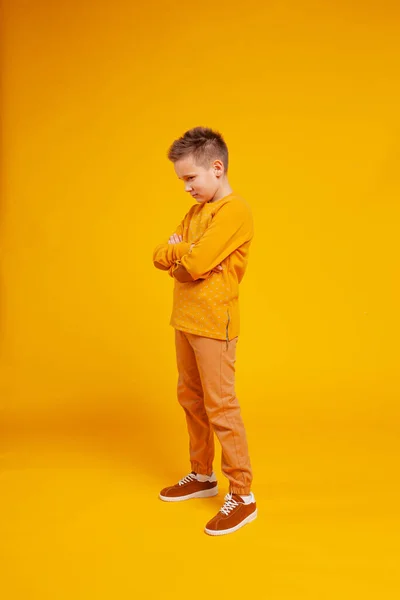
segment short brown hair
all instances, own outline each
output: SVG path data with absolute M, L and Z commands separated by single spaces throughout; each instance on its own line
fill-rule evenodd
M 193 155 L 196 162 L 206 168 L 210 166 L 212 162 L 217 159 L 222 160 L 226 173 L 228 169 L 228 148 L 221 134 L 218 132 L 209 128 L 199 126 L 186 131 L 179 139 L 175 140 L 169 149 L 167 155 L 169 160 L 175 162 L 189 155 Z

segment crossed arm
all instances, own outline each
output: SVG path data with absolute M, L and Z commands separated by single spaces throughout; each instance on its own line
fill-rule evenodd
M 171 236 L 167 244 L 158 245 L 153 254 L 153 261 L 155 266 L 163 270 L 168 270 L 171 276 L 183 283 L 208 278 L 211 273 L 221 271 L 223 261 L 233 252 L 243 244 L 251 240 L 253 233 L 253 223 L 251 213 L 246 204 L 238 200 L 232 200 L 221 207 L 204 233 L 194 244 L 182 241 L 182 224 L 178 228 L 177 232 Z
M 186 269 L 182 264 L 178 264 L 174 269 L 176 263 L 169 267 L 157 261 L 154 261 L 154 265 L 158 268 L 162 270 L 171 270 L 171 275 L 178 281 L 182 283 L 192 282 L 195 281 L 190 273 Z M 169 239 L 168 244 L 178 244 L 182 242 L 182 236 L 176 233 L 174 233 Z M 223 269 L 222 265 L 218 265 L 209 272 L 219 272 Z M 190 244 L 189 253 L 195 245 L 194 243 Z M 204 275 L 202 278 L 203 279 L 207 278 Z

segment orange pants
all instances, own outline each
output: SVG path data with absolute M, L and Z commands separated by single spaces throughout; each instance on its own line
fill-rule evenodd
M 208 475 L 213 471 L 214 450 L 214 431 L 222 447 L 222 472 L 229 479 L 229 492 L 245 495 L 251 492 L 252 473 L 245 430 L 238 400 L 235 393 L 235 368 L 237 337 L 229 341 L 208 338 L 188 333 L 175 329 L 176 357 L 179 376 L 177 387 L 178 401 L 185 411 L 189 437 L 189 447 L 191 467 L 196 473 Z

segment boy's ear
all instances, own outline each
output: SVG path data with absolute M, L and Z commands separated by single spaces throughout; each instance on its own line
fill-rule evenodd
M 224 174 L 224 167 L 222 161 L 218 159 L 216 159 L 213 163 L 213 168 L 216 176 L 219 177 Z

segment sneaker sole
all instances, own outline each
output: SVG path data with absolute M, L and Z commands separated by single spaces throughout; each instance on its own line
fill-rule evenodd
M 206 490 L 197 492 L 183 496 L 177 497 L 170 497 L 159 494 L 159 498 L 164 501 L 169 502 L 177 502 L 186 500 L 194 498 L 206 498 L 216 496 L 218 493 L 218 486 Z
M 257 518 L 257 513 L 258 509 L 256 509 L 256 510 L 240 523 L 234 527 L 224 530 L 210 530 L 206 528 L 204 530 L 208 535 L 217 536 L 223 535 L 235 532 L 236 531 L 245 525 L 253 521 Z

